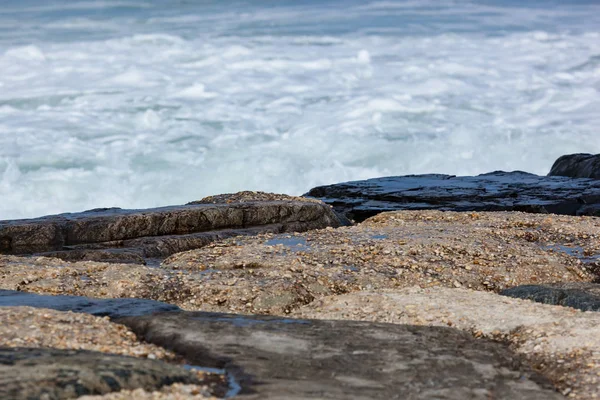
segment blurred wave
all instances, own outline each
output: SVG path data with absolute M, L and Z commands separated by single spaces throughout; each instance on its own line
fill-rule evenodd
M 134 208 L 183 203 L 212 194 L 244 190 L 261 190 L 300 194 L 317 185 L 387 175 L 426 173 L 475 174 L 501 169 L 546 173 L 558 155 L 575 152 L 600 152 L 600 6 L 593 2 L 531 1 L 429 1 L 224 2 L 210 1 L 76 1 L 6 0 L 0 14 L 0 220 L 111 206 Z

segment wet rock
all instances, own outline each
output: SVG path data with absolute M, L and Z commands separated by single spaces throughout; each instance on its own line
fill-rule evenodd
M 501 291 L 500 294 L 511 297 L 530 300 L 541 303 L 570 307 L 584 311 L 600 311 L 600 284 L 594 283 L 570 282 L 566 283 L 547 285 L 522 285 Z
M 131 316 L 140 316 L 159 312 L 176 311 L 180 309 L 176 306 L 151 300 L 130 298 L 114 299 L 98 299 L 75 296 L 55 296 L 41 295 L 11 290 L 4 290 L 0 289 L 0 306 L 25 306 L 47 308 L 62 311 L 71 311 L 91 314 L 97 316 L 108 316 L 112 318 Z
M 223 367 L 235 376 L 242 386 L 239 398 L 308 399 L 473 399 L 558 399 L 563 397 L 551 389 L 546 381 L 521 365 L 518 357 L 502 345 L 486 340 L 477 340 L 467 333 L 444 327 L 424 327 L 349 321 L 323 321 L 199 312 L 161 314 L 150 317 L 125 318 L 118 320 L 149 341 L 174 350 L 191 360 L 211 358 L 215 367 Z
M 556 160 L 547 176 L 564 176 L 576 178 L 585 178 L 600 179 L 600 154 L 593 155 L 593 154 L 579 153 L 577 154 L 563 155 Z
M 256 196 L 254 201 L 251 194 L 246 194 L 241 202 L 235 195 L 222 195 L 218 202 L 166 207 L 142 210 L 98 209 L 80 213 L 64 214 L 26 220 L 0 221 L 0 254 L 40 254 L 74 261 L 85 260 L 140 263 L 149 258 L 163 258 L 171 254 L 203 246 L 215 240 L 238 235 L 251 235 L 261 232 L 279 232 L 302 231 L 330 226 L 339 227 L 341 222 L 330 207 L 318 201 L 269 194 L 249 192 Z
M 57 399 L 70 399 L 89 394 L 103 394 L 128 389 L 142 388 L 152 390 L 175 383 L 200 383 L 194 374 L 174 365 L 155 360 L 113 355 L 81 350 L 65 350 L 42 348 L 0 348 L 0 398 L 4 400 Z
M 378 178 L 317 187 L 310 190 L 305 196 L 319 199 L 333 206 L 336 211 L 356 221 L 361 221 L 380 212 L 399 210 L 491 211 L 520 211 L 536 213 L 549 213 L 569 215 L 600 215 L 600 182 L 596 180 L 571 178 L 554 176 L 545 177 L 522 172 L 506 172 L 499 171 L 475 176 L 458 176 L 435 174 L 402 176 Z

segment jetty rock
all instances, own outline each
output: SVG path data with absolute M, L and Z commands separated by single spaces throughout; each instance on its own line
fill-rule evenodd
M 577 154 L 563 155 L 556 160 L 547 176 L 564 176 L 578 178 L 585 178 L 600 179 L 600 154 L 595 154 L 579 153 Z
M 276 233 L 303 231 L 331 226 L 336 227 L 344 224 L 330 207 L 321 202 L 297 197 L 256 192 L 241 193 L 217 196 L 185 205 L 136 210 L 113 208 L 96 209 L 78 213 L 69 213 L 32 219 L 0 221 L 0 253 L 17 255 L 30 254 L 60 258 L 71 261 L 85 260 L 145 264 L 149 264 L 175 253 L 201 247 L 216 240 L 236 236 L 270 232 Z
M 427 210 L 384 212 L 353 226 L 329 227 L 302 232 L 268 233 L 227 238 L 193 250 L 171 255 L 156 266 L 81 261 L 71 262 L 49 257 L 0 255 L 0 309 L 10 309 L 0 317 L 9 322 L 0 328 L 0 345 L 24 348 L 23 341 L 62 347 L 65 336 L 72 345 L 85 341 L 86 330 L 74 329 L 71 311 L 107 316 L 112 320 L 95 317 L 95 327 L 104 326 L 104 331 L 128 328 L 124 349 L 130 356 L 139 345 L 153 345 L 185 359 L 186 364 L 219 369 L 239 386 L 238 398 L 311 398 L 350 399 L 393 398 L 558 399 L 565 395 L 586 399 L 599 395 L 600 349 L 597 332 L 599 314 L 502 296 L 496 293 L 520 285 L 552 285 L 564 282 L 587 284 L 597 279 L 600 230 L 598 217 L 536 214 L 516 212 L 457 212 Z M 172 385 L 146 391 L 166 393 Z M 145 397 L 114 397 L 141 400 Z
M 600 215 L 600 180 L 555 176 L 540 176 L 520 171 L 510 172 L 496 171 L 476 176 L 460 176 L 437 174 L 397 176 L 386 177 L 321 186 L 311 189 L 305 196 L 322 200 L 347 217 L 358 222 L 381 212 L 401 210 L 483 211 L 518 211 L 536 213 L 550 213 L 568 215 Z

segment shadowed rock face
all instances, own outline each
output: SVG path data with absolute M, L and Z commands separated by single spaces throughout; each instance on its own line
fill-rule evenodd
M 171 254 L 203 246 L 213 241 L 231 236 L 248 235 L 264 232 L 279 232 L 302 231 L 340 225 L 340 221 L 328 205 L 316 201 L 283 200 L 273 195 L 277 200 L 253 201 L 246 199 L 242 202 L 226 201 L 215 204 L 193 204 L 142 210 L 98 209 L 80 213 L 64 214 L 26 220 L 0 221 L 0 253 L 11 254 L 40 254 L 62 258 L 72 261 L 86 260 L 117 262 L 143 263 L 149 258 L 163 258 Z
M 130 327 L 135 333 L 149 341 L 172 349 L 194 362 L 196 358 L 206 363 L 209 358 L 215 367 L 223 367 L 236 376 L 242 387 L 240 398 L 297 399 L 468 399 L 558 399 L 562 397 L 548 387 L 545 381 L 521 368 L 518 357 L 500 344 L 485 340 L 476 340 L 466 333 L 444 327 L 423 327 L 362 322 L 302 320 L 260 316 L 248 316 L 218 313 L 184 312 L 120 319 L 116 321 Z
M 143 388 L 150 391 L 175 383 L 199 383 L 198 378 L 183 368 L 159 361 L 106 354 L 80 350 L 65 350 L 41 348 L 0 348 L 0 398 L 4 400 L 57 399 L 70 399 L 89 394 L 103 394 L 128 389 Z
M 538 213 L 549 213 L 569 215 L 600 215 L 600 181 L 588 179 L 576 179 L 556 176 L 544 177 L 522 172 L 506 172 L 499 171 L 481 175 L 461 177 L 437 174 L 417 175 L 377 178 L 318 187 L 310 190 L 305 196 L 316 198 L 332 205 L 336 211 L 359 222 L 369 217 L 385 211 L 406 210 L 479 211 L 518 211 Z
M 540 303 L 565 306 L 575 308 L 584 311 L 600 311 L 600 284 L 575 282 L 558 284 L 548 285 L 523 285 L 501 291 L 500 294 L 511 297 L 531 300 Z
M 553 165 L 548 175 L 549 176 L 564 176 L 578 178 L 585 178 L 600 179 L 600 154 L 595 155 L 591 154 L 580 153 L 576 154 L 565 155 L 558 158 Z

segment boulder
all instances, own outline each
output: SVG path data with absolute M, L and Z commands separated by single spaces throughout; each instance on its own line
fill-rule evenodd
M 541 303 L 571 307 L 584 311 L 600 311 L 600 284 L 594 283 L 572 282 L 547 285 L 523 285 L 507 289 L 500 292 L 501 295 L 517 298 L 530 300 Z
M 217 202 L 199 202 L 182 206 L 173 206 L 142 210 L 125 210 L 116 208 L 98 209 L 77 213 L 70 213 L 25 220 L 0 221 L 0 254 L 38 254 L 66 259 L 70 261 L 87 260 L 115 262 L 143 263 L 166 257 L 171 254 L 203 246 L 213 241 L 227 237 L 242 235 L 251 235 L 261 232 L 279 232 L 302 231 L 330 226 L 340 226 L 341 222 L 329 206 L 317 201 L 286 196 L 252 192 L 257 200 L 248 194 L 241 199 L 235 195 L 222 195 Z
M 478 340 L 466 333 L 447 327 L 424 327 L 350 321 L 320 321 L 275 317 L 195 312 L 161 314 L 144 317 L 130 317 L 118 320 L 146 340 L 184 354 L 192 363 L 197 358 L 206 361 L 207 356 L 212 358 L 214 367 L 224 368 L 235 376 L 241 387 L 240 398 L 249 399 L 458 399 L 536 399 L 545 400 L 562 398 L 545 380 L 522 365 L 518 356 L 500 344 L 487 340 Z
M 123 390 L 140 388 L 152 391 L 167 385 L 178 383 L 194 384 L 200 381 L 193 373 L 181 367 L 155 360 L 113 355 L 81 350 L 67 350 L 43 348 L 0 348 L 0 398 L 4 400 L 17 400 L 46 399 L 50 400 L 69 399 L 91 394 L 103 394 Z
M 563 155 L 556 160 L 547 176 L 564 176 L 576 178 L 585 178 L 600 179 L 600 154 L 593 155 L 593 154 L 579 153 L 577 154 Z
M 459 176 L 434 174 L 387 177 L 322 186 L 311 189 L 305 196 L 319 199 L 332 206 L 337 211 L 358 222 L 383 211 L 406 210 L 483 211 L 520 211 L 536 213 L 549 213 L 569 215 L 600 215 L 600 181 L 589 179 L 577 179 L 555 176 L 539 176 L 523 172 L 507 172 L 498 171 L 476 176 Z

